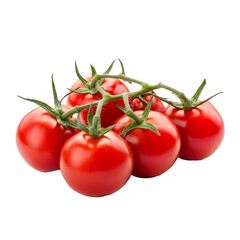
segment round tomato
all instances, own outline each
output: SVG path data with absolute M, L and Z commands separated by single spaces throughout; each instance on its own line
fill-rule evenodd
M 66 129 L 66 128 L 58 123 L 57 120 L 42 108 L 39 107 L 33 110 L 26 115 L 21 121 L 17 129 L 16 137 L 16 141 L 18 149 L 24 160 L 31 166 L 35 169 L 39 171 L 46 172 L 60 169 L 59 168 L 59 163 L 60 153 L 62 146 L 66 140 L 75 134 L 78 130 L 71 128 Z M 63 107 L 64 111 L 70 110 L 70 107 Z
M 116 102 L 122 106 L 124 106 L 124 103 L 122 99 L 114 101 L 104 104 L 104 105 L 101 112 L 101 124 L 103 128 L 107 127 L 113 124 L 116 119 L 122 115 L 123 115 L 123 112 L 116 106 L 115 102 Z M 95 94 L 94 95 L 89 93 L 87 94 L 78 94 L 73 92 L 68 96 L 67 103 L 73 106 L 88 104 L 88 103 L 96 101 L 101 99 L 102 97 L 101 93 L 99 92 Z M 129 90 L 125 84 L 118 79 L 114 79 L 106 78 L 101 85 L 102 88 L 107 92 L 112 95 L 116 95 L 121 94 L 125 92 L 129 92 Z M 86 123 L 87 123 L 87 116 L 89 109 L 84 109 L 81 113 L 81 120 Z M 84 88 L 84 86 L 80 80 L 78 80 L 72 87 L 72 89 L 80 88 Z M 86 77 L 87 82 L 91 82 L 92 77 L 90 76 Z M 93 107 L 93 113 L 95 113 L 97 107 Z
M 62 148 L 60 160 L 60 169 L 64 178 L 70 187 L 79 193 L 89 196 L 94 196 L 96 197 L 108 195 L 120 189 L 127 182 L 131 175 L 133 167 L 133 159 L 130 147 L 127 144 L 121 137 L 112 131 L 110 131 L 103 136 L 97 139 L 93 138 L 86 133 L 82 131 L 75 135 L 66 142 Z
M 169 169 L 173 165 L 177 158 L 180 150 L 180 136 L 178 131 L 176 127 L 172 121 L 165 115 L 159 112 L 154 111 L 150 111 L 149 115 L 146 121 L 151 123 L 154 125 L 161 135 L 159 136 L 155 133 L 148 129 L 135 129 L 130 131 L 125 134 L 124 139 L 129 145 L 133 153 L 134 160 L 134 164 L 133 175 L 139 177 L 152 177 L 157 176 L 163 173 Z M 123 126 L 114 128 L 114 131 L 120 134 L 126 125 L 127 126 L 132 121 L 125 115 L 116 120 L 114 124 L 125 125 Z M 136 111 L 134 112 L 139 118 L 143 112 L 143 111 Z
M 188 160 L 200 160 L 205 158 L 209 156 L 214 153 L 221 143 L 223 139 L 224 135 L 224 124 L 222 119 L 220 115 L 210 102 L 206 102 L 201 105 L 195 108 L 188 110 L 178 109 L 174 107 L 169 105 L 165 110 L 165 114 L 170 117 L 175 124 L 179 130 L 181 137 L 182 144 L 180 154 L 180 158 Z
M 161 100 L 155 97 L 152 98 L 151 110 L 159 112 L 163 112 L 165 110 L 165 106 L 163 104 Z M 133 99 L 131 105 L 131 109 L 134 111 L 140 110 L 144 110 L 146 107 L 146 103 L 145 103 L 138 98 L 134 98 L 136 99 Z M 147 103 L 151 99 L 151 95 L 148 95 L 143 98 L 146 100 Z

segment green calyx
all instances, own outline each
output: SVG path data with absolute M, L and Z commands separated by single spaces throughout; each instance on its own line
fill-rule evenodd
M 77 121 L 78 128 L 82 130 L 92 137 L 96 139 L 101 137 L 105 134 L 111 130 L 118 125 L 113 125 L 102 129 L 101 126 L 100 116 L 96 115 L 96 113 L 93 117 L 93 111 L 91 106 L 89 109 L 89 110 L 87 118 L 88 122 L 88 125 L 81 123 L 79 115 L 81 114 L 78 114 Z
M 96 70 L 93 65 L 90 64 L 91 70 L 92 81 L 91 83 L 86 80 L 86 79 L 82 77 L 78 69 L 77 64 L 75 61 L 75 68 L 76 74 L 84 86 L 84 88 L 78 89 L 80 88 L 74 89 L 67 89 L 71 92 L 73 92 L 79 94 L 85 94 L 89 93 L 94 95 L 95 94 L 99 92 L 99 89 L 95 88 L 95 84 L 96 82 L 95 80 L 97 76 L 97 74 Z M 115 60 L 114 60 L 103 74 L 109 74 L 112 69 L 113 66 L 115 62 Z M 99 85 L 100 87 L 104 80 L 104 78 L 100 78 L 102 79 L 98 79 L 97 82 Z
M 147 129 L 152 131 L 158 135 L 160 136 L 160 133 L 152 123 L 146 121 L 149 114 L 151 107 L 153 95 L 151 98 L 143 112 L 141 116 L 139 117 L 135 114 L 131 108 L 130 108 L 128 99 L 127 94 L 123 94 L 123 99 L 125 104 L 125 108 L 124 108 L 120 105 L 117 102 L 116 105 L 131 119 L 132 123 L 131 123 L 124 128 L 121 134 L 122 137 L 128 132 L 135 129 Z
M 183 92 L 180 92 L 174 89 L 170 89 L 174 95 L 175 95 L 179 98 L 180 102 L 176 102 L 166 99 L 168 98 L 163 98 L 159 96 L 155 95 L 157 98 L 179 109 L 189 110 L 198 106 L 208 101 L 214 97 L 223 92 L 219 92 L 206 99 L 202 101 L 200 101 L 198 100 L 200 95 L 202 92 L 206 84 L 206 79 L 204 79 L 200 86 L 198 88 L 194 95 L 190 98 L 187 98 Z
M 67 128 L 69 127 L 78 128 L 77 124 L 71 119 L 70 118 L 64 119 L 62 119 L 62 115 L 64 112 L 63 107 L 62 109 L 61 103 L 58 98 L 54 82 L 53 78 L 53 74 L 52 77 L 52 88 L 54 101 L 54 105 L 55 107 L 53 108 L 47 104 L 41 101 L 34 99 L 26 98 L 19 96 L 17 96 L 25 100 L 32 102 L 36 104 L 45 110 L 52 116 L 57 120 L 57 122 Z

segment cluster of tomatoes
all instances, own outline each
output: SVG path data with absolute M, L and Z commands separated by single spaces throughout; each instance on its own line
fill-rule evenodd
M 215 108 L 208 102 L 188 110 L 179 109 L 169 105 L 165 107 L 159 98 L 153 97 L 150 111 L 145 121 L 155 126 L 159 135 L 148 129 L 140 128 L 132 129 L 124 135 L 120 136 L 124 128 L 133 122 L 115 103 L 124 106 L 122 99 L 104 104 L 101 113 L 101 127 L 106 128 L 113 124 L 117 126 L 99 138 L 94 138 L 82 130 L 63 126 L 47 111 L 40 107 L 33 110 L 24 117 L 18 127 L 16 137 L 19 152 L 29 165 L 39 171 L 46 172 L 60 170 L 68 185 L 77 192 L 89 196 L 103 196 L 108 195 L 118 190 L 125 185 L 131 175 L 144 178 L 153 177 L 160 175 L 168 170 L 174 163 L 178 157 L 187 160 L 200 160 L 209 156 L 219 147 L 224 135 L 224 126 L 222 118 Z M 65 113 L 74 106 L 86 104 L 101 99 L 103 95 L 99 92 L 95 94 L 87 93 L 79 94 L 72 91 L 67 98 L 67 105 L 61 107 Z M 101 85 L 104 90 L 112 95 L 118 95 L 129 91 L 126 85 L 118 79 L 106 78 Z M 130 106 L 136 116 L 141 117 L 151 96 L 145 96 L 144 99 L 140 98 L 130 99 Z M 80 121 L 87 125 L 89 108 L 80 112 Z M 78 80 L 71 89 L 84 88 L 83 84 Z M 97 107 L 92 107 L 94 114 Z M 90 82 L 90 76 L 85 79 Z

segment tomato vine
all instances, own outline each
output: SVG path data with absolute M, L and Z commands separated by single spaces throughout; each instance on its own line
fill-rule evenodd
M 58 120 L 58 122 L 66 127 L 70 126 L 74 128 L 80 128 L 83 130 L 87 130 L 82 125 L 76 124 L 71 120 L 69 120 L 72 115 L 80 112 L 85 109 L 97 106 L 97 109 L 92 121 L 92 131 L 88 131 L 88 134 L 95 138 L 102 136 L 102 134 L 96 134 L 99 129 L 101 118 L 100 116 L 103 105 L 107 103 L 121 99 L 125 99 L 124 101 L 129 116 L 130 116 L 140 125 L 141 121 L 139 120 L 137 116 L 134 116 L 128 103 L 126 99 L 140 97 L 146 95 L 153 95 L 157 98 L 179 109 L 189 110 L 198 106 L 206 102 L 212 98 L 222 92 L 220 92 L 210 97 L 203 101 L 197 101 L 202 91 L 206 84 L 205 78 L 202 83 L 199 87 L 195 93 L 191 98 L 187 98 L 184 93 L 176 89 L 161 82 L 151 85 L 146 82 L 130 77 L 125 75 L 124 67 L 122 61 L 119 59 L 122 71 L 121 73 L 114 75 L 110 73 L 115 62 L 115 59 L 103 74 L 98 74 L 95 68 L 91 65 L 92 80 L 90 83 L 84 79 L 81 75 L 75 62 L 75 67 L 76 73 L 80 81 L 81 81 L 85 88 L 81 89 L 70 89 L 69 93 L 65 95 L 65 97 L 72 92 L 80 94 L 87 94 L 85 93 L 95 94 L 98 92 L 102 95 L 102 99 L 89 103 L 82 105 L 78 105 L 74 107 L 70 110 L 66 112 L 62 112 L 61 106 L 62 98 L 59 102 L 57 95 L 54 83 L 52 78 L 53 91 L 55 106 L 55 110 L 48 105 L 40 101 L 32 99 L 22 98 L 26 100 L 31 101 L 37 104 L 48 112 L 54 117 Z M 140 85 L 141 89 L 136 91 L 130 92 L 126 92 L 122 94 L 112 95 L 104 90 L 101 85 L 105 78 L 114 79 L 120 79 L 129 83 L 134 83 Z M 162 97 L 155 94 L 154 90 L 161 89 L 161 88 L 169 91 L 179 98 L 180 102 L 175 102 Z M 107 128 L 109 132 L 114 126 Z

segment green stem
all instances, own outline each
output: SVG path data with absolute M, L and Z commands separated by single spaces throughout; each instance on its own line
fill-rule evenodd
M 98 129 L 98 125 L 101 126 L 101 116 L 100 118 L 102 108 L 104 104 L 104 98 L 101 100 L 100 100 L 97 106 L 96 112 L 93 118 L 93 127 L 96 129 Z
M 188 101 L 188 99 L 183 92 L 176 90 L 176 89 L 162 83 L 161 84 L 161 88 L 163 88 L 170 91 L 175 95 L 181 100 L 186 101 Z
M 95 106 L 99 104 L 101 100 L 97 100 L 99 101 L 92 102 L 84 105 L 78 106 L 76 106 L 67 112 L 63 113 L 61 117 L 63 118 L 61 119 L 66 119 L 72 116 L 72 115 L 81 111 L 84 109 L 88 108 L 91 106 Z M 129 97 L 133 98 L 156 89 L 161 88 L 162 84 L 160 83 L 159 83 L 155 85 L 149 85 L 147 84 L 139 90 L 134 92 L 127 92 L 127 97 Z M 112 101 L 118 100 L 123 98 L 123 96 L 122 94 L 118 95 L 111 95 L 109 93 L 107 97 L 104 97 L 104 103 L 106 103 Z
M 103 74 L 101 75 L 96 74 L 92 82 L 91 81 L 91 86 L 96 86 L 96 87 L 103 95 L 104 99 L 104 103 L 110 102 L 111 101 L 118 100 L 123 98 L 123 95 L 111 95 L 103 90 L 97 83 L 97 81 L 103 78 L 115 78 L 125 80 L 131 83 L 132 82 L 136 83 L 142 86 L 143 87 L 139 90 L 134 92 L 127 92 L 126 96 L 129 97 L 134 98 L 143 94 L 145 94 L 157 89 L 162 88 L 170 91 L 174 94 L 182 101 L 186 102 L 190 101 L 188 99 L 183 92 L 181 92 L 171 87 L 160 82 L 160 83 L 154 85 L 150 85 L 146 83 L 136 79 L 128 77 L 122 74 L 114 75 Z M 82 110 L 90 107 L 90 104 L 84 104 L 86 105 L 77 106 L 73 108 L 67 112 L 63 114 L 62 115 L 62 119 L 66 119 L 73 115 L 74 114 L 79 112 Z M 91 105 L 91 106 L 95 106 L 99 104 L 101 100 L 90 103 L 92 104 Z
M 94 86 L 98 80 L 100 80 L 102 78 L 115 78 L 127 81 L 127 82 L 131 83 L 133 82 L 142 86 L 143 88 L 146 84 L 148 87 L 148 84 L 144 82 L 127 76 L 123 74 L 113 75 L 103 74 L 99 75 L 97 74 L 94 78 L 92 82 L 91 81 L 91 86 Z M 179 91 L 176 89 L 162 83 L 160 83 L 161 85 L 162 86 L 158 88 L 163 88 L 170 91 L 182 100 L 184 101 L 188 101 L 188 99 L 183 92 Z
M 107 92 L 96 82 L 95 88 L 103 95 L 107 95 L 110 93 Z
M 130 111 L 126 112 L 126 114 L 129 118 L 130 116 L 130 119 L 138 125 L 140 125 L 142 123 L 141 119 L 134 114 L 133 110 L 128 110 Z
M 126 111 L 132 110 L 131 109 L 128 98 L 128 93 L 126 92 L 124 93 L 123 94 L 123 99 Z
M 122 74 L 115 75 L 101 74 L 96 74 L 92 80 L 91 84 L 91 88 L 93 88 L 98 80 L 102 79 L 103 78 L 112 78 L 121 79 L 129 82 L 130 83 L 134 82 L 135 83 L 141 85 L 145 83 L 141 81 L 133 78 L 127 77 L 126 75 Z
M 128 93 L 126 92 L 124 93 L 123 94 L 123 99 L 125 107 L 126 113 L 126 115 L 132 119 L 132 121 L 136 122 L 138 125 L 142 123 L 141 122 L 140 118 L 137 117 L 134 113 L 130 106 L 129 101 Z
M 100 100 L 97 106 L 96 112 L 95 115 L 96 116 L 100 117 L 102 108 L 104 104 L 104 103 L 105 102 L 103 98 L 102 100 Z
M 73 114 L 78 113 L 87 108 L 90 108 L 91 106 L 95 106 L 99 104 L 100 100 L 98 101 L 92 102 L 84 105 L 78 106 L 73 107 L 72 109 L 62 114 L 61 118 L 64 120 L 72 116 Z

